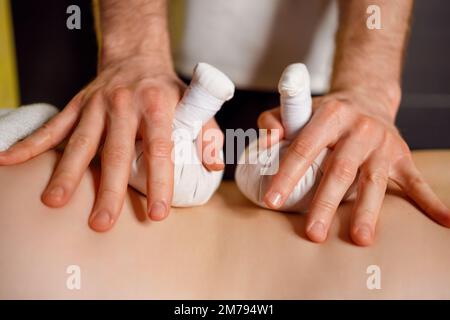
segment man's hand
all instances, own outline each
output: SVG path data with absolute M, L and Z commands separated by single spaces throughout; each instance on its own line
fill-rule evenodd
M 311 240 L 321 243 L 325 240 L 333 217 L 340 203 L 355 179 L 357 179 L 357 195 L 351 221 L 351 236 L 354 242 L 360 245 L 368 245 L 372 243 L 375 231 L 375 227 L 382 204 L 389 179 L 397 183 L 408 196 L 413 200 L 434 220 L 450 228 L 450 211 L 438 198 L 421 176 L 413 162 L 409 148 L 396 129 L 392 117 L 380 111 L 388 109 L 382 105 L 386 103 L 373 92 L 361 92 L 343 91 L 332 93 L 323 97 L 313 99 L 314 113 L 311 120 L 302 130 L 282 159 L 279 170 L 275 176 L 265 198 L 266 204 L 275 209 L 282 205 L 312 162 L 323 148 L 328 147 L 332 150 L 325 163 L 324 174 L 314 197 L 307 216 L 306 233 Z M 283 133 L 279 108 L 264 112 L 260 117 L 258 123 L 261 128 L 270 129 L 280 129 L 282 139 Z
M 102 144 L 101 163 L 101 178 L 96 202 L 91 215 L 90 224 L 95 230 L 102 231 L 108 230 L 118 218 L 125 198 L 136 135 L 141 136 L 144 142 L 148 169 L 148 215 L 155 220 L 160 220 L 167 216 L 171 202 L 173 186 L 173 163 L 171 159 L 172 143 L 171 139 L 173 111 L 180 98 L 185 86 L 177 77 L 173 71 L 155 63 L 159 59 L 147 57 L 133 57 L 112 63 L 99 72 L 98 77 L 85 88 L 68 104 L 64 110 L 43 127 L 26 139 L 0 155 L 0 165 L 13 164 L 25 161 L 57 145 L 64 139 L 70 135 L 62 157 L 42 197 L 43 202 L 52 207 L 62 207 L 70 200 L 90 162 Z M 209 162 L 206 166 L 211 169 L 222 169 Z M 211 121 L 206 127 L 216 127 L 215 122 Z
M 321 242 L 326 239 L 333 215 L 353 181 L 357 179 L 357 197 L 352 217 L 351 236 L 356 244 L 367 245 L 373 242 L 375 226 L 389 179 L 395 182 L 434 220 L 450 228 L 450 211 L 437 197 L 420 175 L 412 160 L 410 151 L 393 124 L 400 102 L 401 95 L 400 84 L 403 54 L 407 37 L 412 4 L 411 0 L 388 1 L 384 0 L 339 0 L 339 27 L 336 38 L 336 49 L 330 93 L 313 101 L 315 111 L 310 122 L 303 129 L 281 161 L 279 171 L 274 177 L 265 199 L 269 207 L 276 208 L 284 202 L 292 189 L 322 149 L 329 146 L 332 150 L 325 165 L 325 172 L 314 197 L 307 218 L 307 236 L 314 241 Z M 366 11 L 369 5 L 378 5 L 381 13 L 381 30 L 369 30 L 365 23 Z M 277 108 L 262 114 L 259 120 L 260 127 L 282 129 Z
M 98 76 L 89 85 L 76 95 L 63 111 L 32 135 L 0 155 L 0 165 L 14 164 L 25 161 L 56 146 L 66 138 L 69 138 L 63 154 L 42 197 L 43 202 L 52 207 L 63 207 L 72 196 L 89 164 L 101 145 L 101 178 L 97 198 L 89 221 L 92 228 L 98 231 L 108 231 L 117 220 L 125 198 L 136 136 L 142 137 L 147 167 L 147 204 L 149 217 L 154 220 L 164 219 L 168 214 L 172 198 L 173 182 L 172 142 L 171 140 L 173 112 L 186 87 L 175 73 L 172 66 L 166 21 L 164 0 L 136 0 L 130 1 L 106 0 L 101 2 L 101 14 L 102 45 Z M 224 167 L 209 160 L 205 165 L 209 170 L 219 170 Z M 215 121 L 211 121 L 203 128 L 217 128 Z M 203 143 L 204 148 L 209 144 Z

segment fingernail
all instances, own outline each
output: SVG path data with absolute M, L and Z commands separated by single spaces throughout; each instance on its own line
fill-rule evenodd
M 153 220 L 161 220 L 166 217 L 167 208 L 166 204 L 162 201 L 158 201 L 154 203 L 153 204 L 149 213 L 149 217 Z
M 325 226 L 322 222 L 318 221 L 313 222 L 308 229 L 308 234 L 312 236 L 314 241 L 322 241 L 325 239 L 326 235 Z
M 371 231 L 368 227 L 363 225 L 363 226 L 358 227 L 356 231 L 356 235 L 358 236 L 359 240 L 363 240 L 370 241 L 372 236 Z
M 61 186 L 57 186 L 55 187 L 54 187 L 48 191 L 47 195 L 56 200 L 60 200 L 64 195 L 64 190 Z
M 102 210 L 95 214 L 95 215 L 93 219 L 93 222 L 97 228 L 104 229 L 108 228 L 112 223 L 112 219 L 111 216 L 108 211 L 104 210 Z
M 215 164 L 220 165 L 225 165 L 224 161 L 221 157 L 217 157 L 215 160 Z
M 267 195 L 267 199 L 273 207 L 279 207 L 281 204 L 282 197 L 281 193 L 277 192 L 271 192 Z

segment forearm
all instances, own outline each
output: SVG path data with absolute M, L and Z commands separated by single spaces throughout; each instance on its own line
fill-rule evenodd
M 132 0 L 128 1 L 116 0 L 103 0 L 99 2 L 99 12 L 96 16 L 98 29 L 97 32 L 101 32 L 100 43 L 100 66 L 107 64 L 118 59 L 123 59 L 130 56 L 149 55 L 156 55 L 160 58 L 160 62 L 171 66 L 170 41 L 167 19 L 167 0 Z
M 336 39 L 336 51 L 331 86 L 331 91 L 367 89 L 374 90 L 385 94 L 387 102 L 390 108 L 389 113 L 394 116 L 400 103 L 400 84 L 403 56 L 409 29 L 409 23 L 413 1 L 409 0 L 390 1 L 386 0 L 339 0 L 339 27 Z M 366 20 L 369 16 L 366 12 L 368 6 L 373 4 L 378 5 L 381 12 L 381 29 L 369 29 L 366 25 Z

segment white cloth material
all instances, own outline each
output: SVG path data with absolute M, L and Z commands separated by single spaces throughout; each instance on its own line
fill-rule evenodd
M 280 95 L 280 99 L 282 123 L 285 131 L 285 135 L 286 139 L 290 140 L 296 137 L 300 131 L 308 122 L 311 117 L 312 111 L 312 100 L 310 90 L 310 81 L 308 72 L 305 65 L 300 63 L 296 63 L 288 66 L 284 71 L 281 77 L 278 88 Z
M 212 119 L 219 110 L 224 102 L 232 98 L 234 91 L 234 85 L 228 77 L 216 68 L 204 63 L 198 63 L 194 69 L 192 80 L 182 99 L 175 110 L 174 123 L 173 122 L 174 129 L 184 129 L 191 135 L 194 141 L 203 125 L 203 124 Z
M 39 128 L 58 112 L 57 108 L 51 105 L 42 103 L 38 103 L 12 109 L 0 109 L 0 151 L 4 151 L 8 149 L 17 142 L 25 138 Z
M 208 171 L 203 165 L 199 155 L 198 145 L 196 141 L 201 127 L 219 111 L 224 102 L 232 98 L 234 91 L 234 85 L 223 73 L 208 64 L 200 63 L 195 67 L 192 81 L 175 110 L 175 118 L 173 123 L 174 155 L 174 188 L 172 205 L 178 207 L 194 206 L 206 203 L 217 189 L 222 179 L 223 171 Z M 136 154 L 132 166 L 129 184 L 146 195 L 146 167 L 142 147 L 142 141 L 137 141 L 136 146 Z
M 270 156 L 261 161 L 245 162 L 243 157 L 256 158 L 261 159 L 260 154 L 263 150 L 258 147 L 258 140 L 253 141 L 241 156 L 236 170 L 235 179 L 238 187 L 245 196 L 257 205 L 267 208 L 263 198 L 269 188 L 274 172 L 274 168 L 278 168 L 280 159 L 281 159 L 291 143 L 291 139 L 295 137 L 309 120 L 312 112 L 312 102 L 311 98 L 309 77 L 307 69 L 304 64 L 292 64 L 285 69 L 280 79 L 279 85 L 281 109 L 281 115 L 283 127 L 287 130 L 287 139 L 281 141 L 270 148 Z M 282 211 L 306 212 L 323 173 L 322 170 L 322 165 L 328 153 L 328 149 L 324 149 L 313 162 L 304 175 L 297 184 L 288 198 L 280 209 Z
M 313 94 L 325 93 L 328 88 L 334 53 L 334 38 L 338 23 L 338 11 L 336 0 L 178 0 L 174 1 L 182 4 L 173 8 L 183 8 L 184 16 L 180 19 L 179 14 L 171 20 L 173 30 L 182 30 L 173 38 L 174 58 L 177 71 L 188 77 L 194 65 L 199 61 L 210 63 L 226 73 L 239 89 L 275 90 L 281 73 L 286 65 L 303 60 L 311 73 L 311 87 Z

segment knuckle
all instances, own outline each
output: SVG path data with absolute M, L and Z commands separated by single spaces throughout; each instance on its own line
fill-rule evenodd
M 122 191 L 118 189 L 111 187 L 106 186 L 102 188 L 101 192 L 103 197 L 107 197 L 108 202 L 112 200 L 113 199 L 115 200 L 120 199 L 121 195 L 122 195 Z
M 159 194 L 162 191 L 167 191 L 171 189 L 171 186 L 169 182 L 167 181 L 155 179 L 149 180 L 149 183 L 148 183 L 150 187 L 149 189 L 150 191 L 150 188 L 153 188 L 153 190 L 158 190 Z
M 325 103 L 324 104 L 322 108 L 326 114 L 327 115 L 331 117 L 341 113 L 346 110 L 345 104 L 341 101 L 337 100 L 333 100 Z
M 288 173 L 283 171 L 280 171 L 278 175 L 278 177 L 277 181 L 279 184 L 279 189 L 281 189 L 293 187 L 298 183 L 298 180 Z
M 383 186 L 387 184 L 388 182 L 388 177 L 387 173 L 385 173 L 379 170 L 375 170 L 366 173 L 361 176 L 362 182 L 364 184 L 373 184 L 379 186 Z
M 71 136 L 67 145 L 67 148 L 80 149 L 89 149 L 89 148 L 91 144 L 91 140 L 88 135 L 82 134 L 75 134 Z
M 338 206 L 339 205 L 328 200 L 320 198 L 320 199 L 315 200 L 314 207 L 314 209 L 321 212 L 332 213 L 336 211 Z
M 43 141 L 48 141 L 51 143 L 53 143 L 53 131 L 51 125 L 48 123 L 44 123 L 39 130 L 39 134 L 41 135 Z
M 172 148 L 172 142 L 169 140 L 158 138 L 159 139 L 154 139 L 150 141 L 147 145 L 146 151 L 149 156 L 149 157 L 160 158 L 168 158 L 171 156 Z
M 374 120 L 367 116 L 362 116 L 357 120 L 356 125 L 356 130 L 363 133 L 367 133 L 374 129 Z
M 270 116 L 270 115 L 269 111 L 263 111 L 258 117 L 257 121 L 258 127 L 262 127 L 266 124 L 267 120 Z
M 377 213 L 373 210 L 366 208 L 359 208 L 355 210 L 355 218 L 356 216 L 355 224 L 360 226 L 362 225 L 369 226 L 369 227 L 373 225 L 373 220 L 372 218 L 376 216 Z
M 121 116 L 127 115 L 130 109 L 131 99 L 131 95 L 132 97 L 131 91 L 127 88 L 120 87 L 113 90 L 110 95 L 109 100 L 110 98 L 110 105 L 111 111 L 114 115 Z
M 330 172 L 331 176 L 338 180 L 342 182 L 348 183 L 353 181 L 355 177 L 357 171 L 357 167 L 356 163 L 352 160 L 347 158 L 336 158 L 332 165 L 331 169 L 330 167 Z
M 52 177 L 52 182 L 61 181 L 59 182 L 63 182 L 66 184 L 70 184 L 72 181 L 72 183 L 77 180 L 76 177 L 73 172 L 70 171 L 66 169 L 58 169 L 55 173 L 53 179 Z
M 294 155 L 299 159 L 303 160 L 307 160 L 310 154 L 314 147 L 314 145 L 311 140 L 307 138 L 302 138 L 304 139 L 297 139 L 292 145 L 291 150 Z
M 116 166 L 126 163 L 129 161 L 130 156 L 126 149 L 122 147 L 118 147 L 114 148 L 109 147 L 104 149 L 102 155 L 102 161 L 103 161 L 111 165 Z
M 341 101 L 337 100 L 333 100 L 325 103 L 322 107 L 320 111 L 320 117 L 327 123 L 327 127 L 333 128 L 333 127 L 337 128 L 341 127 L 346 122 L 342 120 L 348 115 L 348 109 L 345 103 Z
M 170 126 L 171 121 L 170 120 L 170 116 L 166 109 L 153 107 L 150 106 L 145 108 L 144 113 L 146 119 L 152 127 L 156 126 Z
M 161 88 L 154 86 L 150 86 L 146 87 L 141 90 L 142 94 L 142 96 L 147 103 L 145 105 L 144 110 L 148 112 L 152 112 L 152 110 L 157 109 L 162 105 L 163 100 L 164 96 L 163 91 Z

